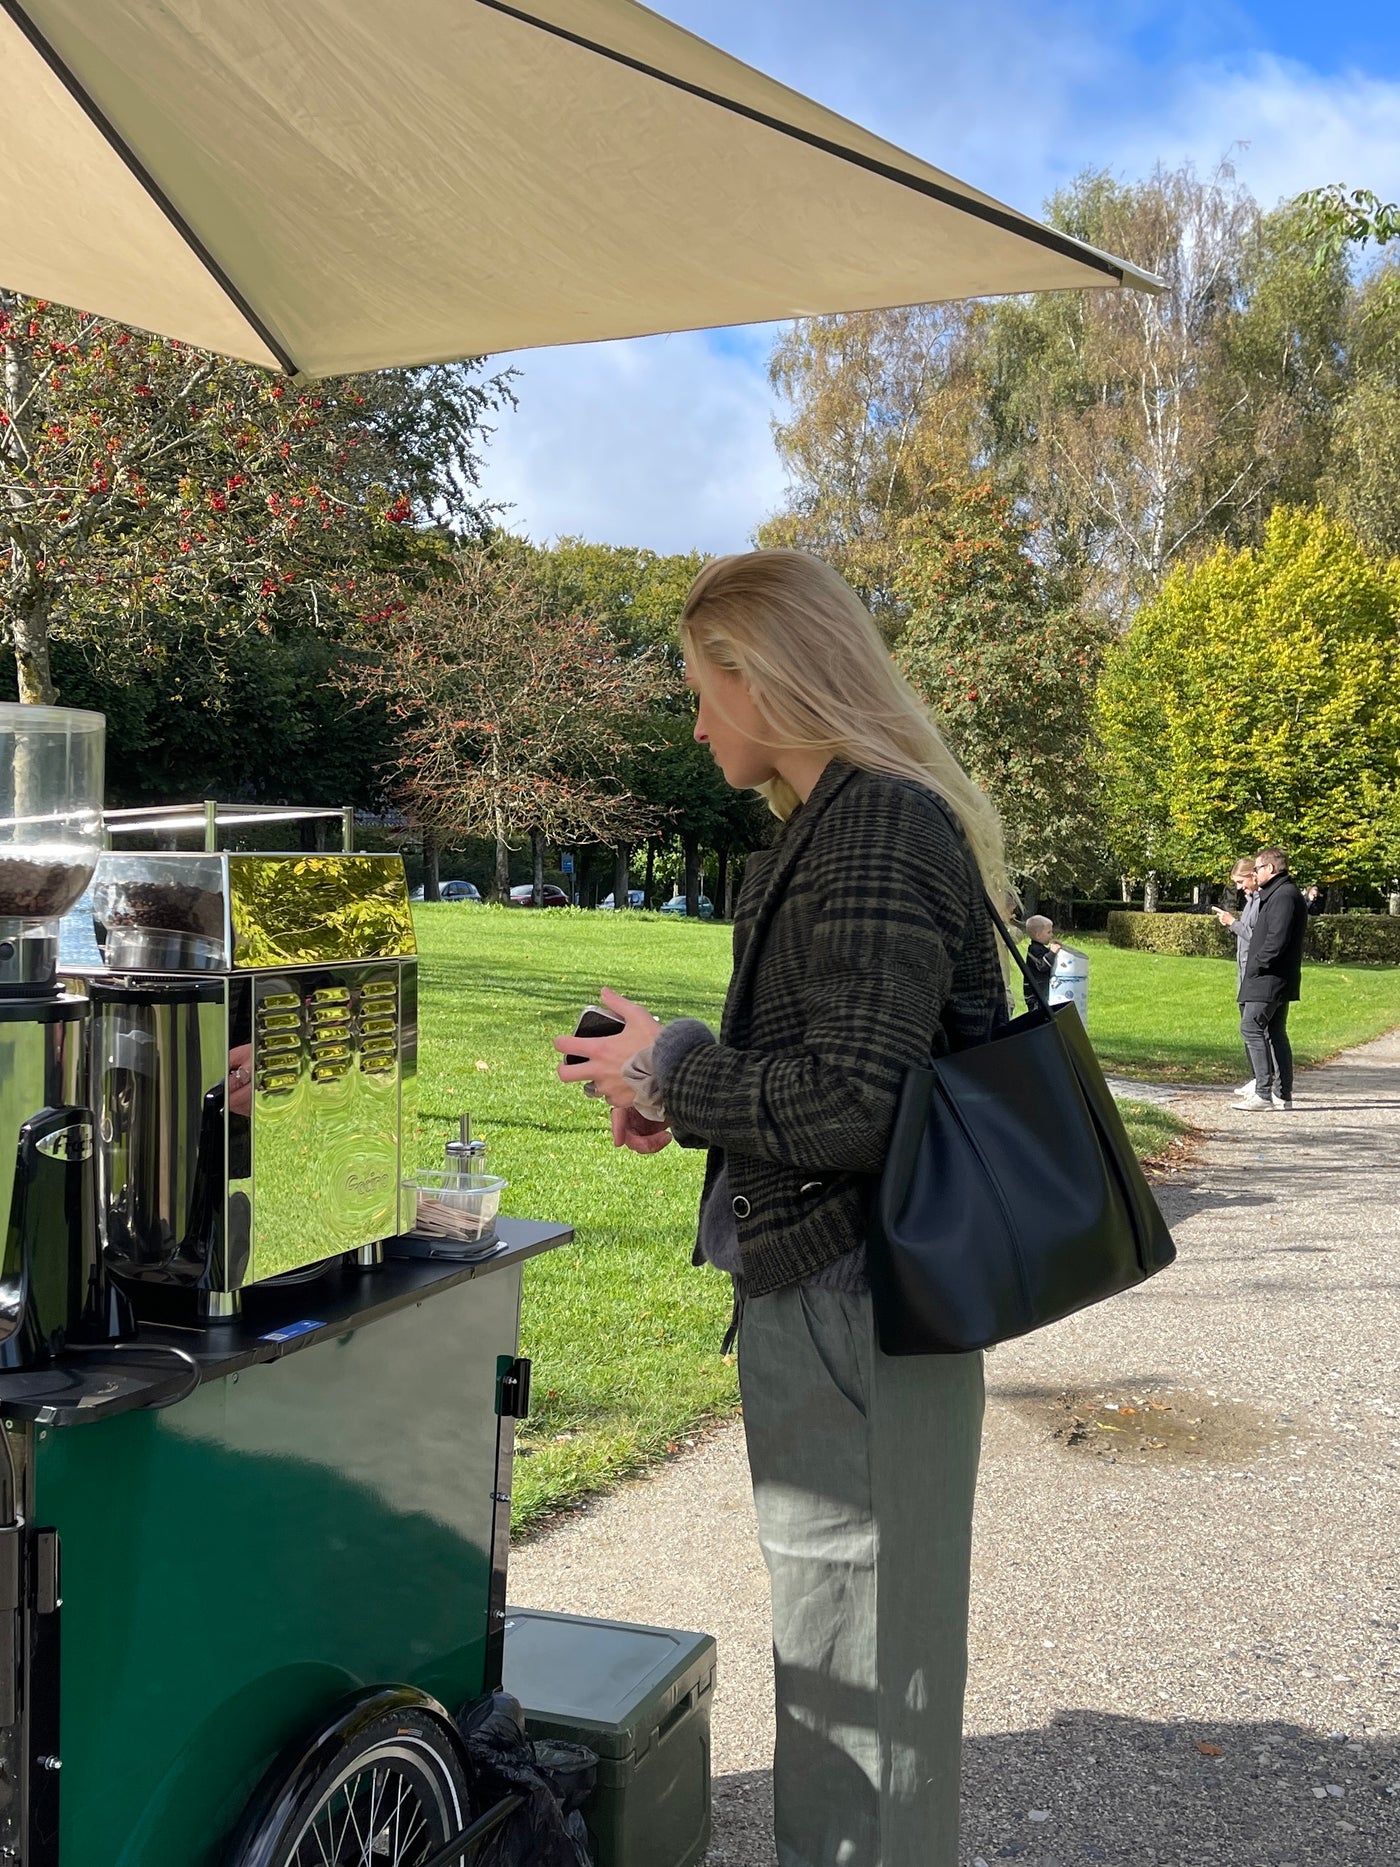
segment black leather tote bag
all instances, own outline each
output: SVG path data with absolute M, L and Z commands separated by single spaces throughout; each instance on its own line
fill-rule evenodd
M 1037 981 L 1032 983 L 1037 1004 L 977 1047 L 946 1054 L 907 1072 L 887 1158 L 873 1201 L 868 1238 L 869 1273 L 879 1346 L 888 1355 L 967 1352 L 1017 1337 L 1138 1284 L 1173 1261 L 1176 1251 L 1074 1005 L 1049 1006 Z M 1009 933 L 988 897 L 987 909 L 1026 980 L 1031 978 Z

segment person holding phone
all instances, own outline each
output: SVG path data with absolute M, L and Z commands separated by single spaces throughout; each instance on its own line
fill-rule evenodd
M 980 1354 L 885 1357 L 877 1347 L 863 1242 L 868 1194 L 883 1165 L 905 1071 L 931 1054 L 985 1040 L 1007 1016 L 1006 989 L 983 892 L 1002 902 L 1008 889 L 997 813 L 955 761 L 921 701 L 896 670 L 867 610 L 835 570 L 799 551 L 763 550 L 711 561 L 690 588 L 680 625 L 689 684 L 699 697 L 695 731 L 732 787 L 761 792 L 783 824 L 773 848 L 750 856 L 734 920 L 734 970 L 718 1034 L 692 1018 L 661 1026 L 642 1005 L 610 991 L 600 1001 L 623 1025 L 613 1036 L 558 1038 L 563 1081 L 587 1083 L 609 1102 L 615 1143 L 645 1154 L 675 1142 L 708 1150 L 695 1256 L 732 1275 L 743 1413 L 760 1538 L 771 1581 L 777 1726 L 773 1813 L 779 1867 L 955 1867 L 972 1511 L 984 1403 Z
M 1212 909 L 1222 926 L 1233 935 L 1237 943 L 1238 986 L 1244 982 L 1250 944 L 1259 910 L 1258 880 L 1253 856 L 1237 859 L 1231 870 L 1231 879 L 1243 898 L 1240 914 L 1235 915 L 1218 906 Z M 1245 1059 L 1251 1068 L 1251 1075 L 1233 1092 L 1237 1099 L 1259 1094 L 1247 1046 Z M 1240 1038 L 1244 1042 L 1243 1013 Z

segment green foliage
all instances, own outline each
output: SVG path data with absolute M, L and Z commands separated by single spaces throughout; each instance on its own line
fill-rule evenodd
M 1400 272 L 1353 280 L 1344 243 L 1320 250 L 1308 197 L 1264 214 L 1225 163 L 1205 177 L 1186 165 L 1129 182 L 1105 172 L 1083 174 L 1046 204 L 1046 217 L 1066 231 L 1154 270 L 1167 282 L 1165 293 L 1073 292 L 799 321 L 778 338 L 769 367 L 784 408 L 774 432 L 790 478 L 786 506 L 760 531 L 763 544 L 796 544 L 830 558 L 870 601 L 892 641 L 904 622 L 897 596 L 906 526 L 926 515 L 948 470 L 987 476 L 1017 499 L 1041 563 L 1118 623 L 1157 592 L 1169 571 L 1215 541 L 1256 543 L 1273 505 L 1328 500 L 1387 548 L 1400 529 L 1400 481 L 1393 469 L 1395 422 L 1388 403 L 1380 436 L 1375 395 L 1346 411 L 1348 399 L 1376 370 L 1385 341 L 1400 346 Z
M 1145 913 L 1124 910 L 1111 912 L 1107 918 L 1108 940 L 1112 946 L 1129 951 L 1168 954 L 1184 957 L 1224 958 L 1237 953 L 1236 939 L 1211 914 Z
M 1336 412 L 1330 466 L 1325 489 L 1328 500 L 1375 550 L 1400 557 L 1400 261 L 1376 267 L 1363 283 L 1354 316 L 1353 379 Z
M 1372 242 L 1382 246 L 1400 237 L 1400 204 L 1384 202 L 1373 190 L 1362 188 L 1349 191 L 1341 184 L 1336 183 L 1307 192 L 1298 199 L 1305 216 L 1306 233 L 1315 245 L 1314 266 L 1321 271 L 1340 258 L 1348 246 Z
M 459 528 L 479 527 L 485 517 L 474 484 L 486 413 L 512 400 L 508 376 L 482 382 L 473 365 L 435 366 L 298 387 L 267 372 L 0 289 L 0 595 L 23 698 L 51 699 L 50 637 L 85 640 L 97 659 L 114 643 L 130 648 L 154 615 L 176 613 L 207 620 L 216 633 L 262 629 L 294 610 L 312 631 L 351 598 L 357 573 L 395 553 L 394 533 L 429 518 Z
M 655 838 L 677 835 L 692 855 L 701 848 L 743 853 L 766 838 L 771 821 L 765 806 L 752 796 L 731 791 L 707 752 L 694 743 L 695 701 L 684 685 L 678 628 L 685 597 L 704 560 L 699 552 L 662 556 L 645 549 L 596 544 L 568 537 L 545 549 L 528 547 L 535 574 L 563 606 L 599 625 L 622 654 L 649 653 L 657 667 L 656 702 L 624 730 L 632 747 L 619 766 L 619 781 L 649 814 Z
M 1011 872 L 1047 888 L 1066 887 L 1094 867 L 1098 834 L 1098 784 L 1087 754 L 1094 686 L 1108 634 L 1100 621 L 1065 604 L 1029 552 L 1023 526 L 990 484 L 945 477 L 922 520 L 906 530 L 897 594 L 906 619 L 895 654 L 904 672 L 944 725 L 954 751 L 1003 814 Z
M 686 593 L 705 560 L 699 551 L 664 556 L 643 548 L 591 543 L 576 537 L 567 537 L 546 548 L 534 548 L 537 573 L 563 605 L 602 624 L 620 645 L 664 650 L 679 667 L 678 625 Z
M 1273 841 L 1288 849 L 1294 871 L 1330 882 L 1367 882 L 1400 868 L 1400 567 L 1372 556 L 1350 528 L 1319 513 L 1281 509 L 1272 516 L 1258 549 L 1219 549 L 1196 567 L 1175 572 L 1156 601 L 1145 607 L 1107 657 L 1098 695 L 1098 721 L 1112 845 L 1132 871 L 1200 875 L 1225 872 L 1234 858 Z
M 904 527 L 938 501 L 950 451 L 957 458 L 969 411 L 957 408 L 953 385 L 972 307 L 954 305 L 912 307 L 799 320 L 779 335 L 770 362 L 770 382 L 792 413 L 774 424 L 774 439 L 790 480 L 788 506 L 759 529 L 759 544 L 809 550 L 836 566 L 866 601 L 891 640 L 901 621 L 897 593 Z
M 1168 954 L 1185 957 L 1226 957 L 1237 953 L 1235 938 L 1210 915 L 1143 913 L 1117 910 L 1108 916 L 1108 938 L 1111 945 L 1129 951 Z M 1314 917 L 1309 920 L 1305 953 L 1310 962 L 1333 965 L 1400 965 L 1400 917 L 1356 914 Z
M 1307 957 L 1320 963 L 1338 965 L 1400 965 L 1400 918 L 1387 915 L 1351 914 L 1318 916 L 1309 921 Z

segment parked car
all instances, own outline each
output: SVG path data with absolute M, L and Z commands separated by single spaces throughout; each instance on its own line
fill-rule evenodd
M 543 908 L 566 908 L 571 905 L 568 897 L 562 889 L 556 885 L 547 883 L 543 887 Z M 534 905 L 532 884 L 523 884 L 510 888 L 510 906 L 515 907 L 532 908 Z
M 659 911 L 665 914 L 677 914 L 684 917 L 687 913 L 687 900 L 685 895 L 681 894 L 665 902 Z M 699 900 L 699 918 L 703 921 L 712 920 L 714 911 L 712 900 L 702 895 Z
M 480 902 L 482 897 L 478 889 L 470 881 L 460 880 L 449 880 L 440 883 L 439 892 L 439 899 L 444 902 L 453 901 L 465 901 Z M 411 891 L 410 897 L 411 901 L 421 903 L 424 899 L 424 890 L 421 886 Z
M 639 889 L 628 889 L 626 905 L 629 909 L 639 909 L 644 906 L 645 898 L 644 890 Z M 610 892 L 598 905 L 600 910 L 612 911 L 615 907 L 615 899 L 614 894 Z

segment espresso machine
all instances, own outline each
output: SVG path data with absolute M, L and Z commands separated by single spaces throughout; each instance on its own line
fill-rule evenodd
M 129 1314 L 119 1294 L 110 1290 L 99 1249 L 94 1202 L 94 1126 L 87 1093 L 88 1002 L 64 986 L 58 973 L 59 920 L 81 897 L 101 850 L 104 718 L 96 713 L 48 707 L 0 704 L 0 1225 L 4 1225 L 0 1281 L 0 1368 L 29 1367 L 61 1355 L 69 1344 L 101 1342 L 129 1334 Z
M 366 1268 L 378 1261 L 382 1241 L 410 1228 L 414 1214 L 403 1210 L 403 1142 L 416 1063 L 416 946 L 401 857 L 373 854 L 105 851 L 97 862 L 92 888 L 93 919 L 105 967 L 88 973 L 99 1218 L 107 1269 L 144 1317 L 157 1320 L 232 1318 L 250 1285 L 316 1276 L 328 1260 L 349 1255 Z

